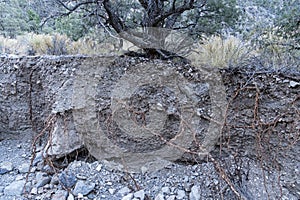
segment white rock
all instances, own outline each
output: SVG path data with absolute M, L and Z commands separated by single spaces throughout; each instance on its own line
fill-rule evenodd
M 172 195 L 170 196 L 165 200 L 175 200 L 176 196 L 174 195 Z
M 140 200 L 144 200 L 145 196 L 145 191 L 144 190 L 140 190 L 136 192 L 135 191 L 134 196 L 135 198 L 139 198 Z
M 35 187 L 33 187 L 30 192 L 30 194 L 36 195 L 38 191 L 39 190 Z
M 185 196 L 185 191 L 183 190 L 178 190 L 177 193 L 176 198 L 179 199 L 183 199 Z
M 299 82 L 291 81 L 289 83 L 290 88 L 291 87 L 295 87 L 299 85 L 300 85 L 300 83 Z
M 123 200 L 131 200 L 133 198 L 133 194 L 131 193 L 128 194 L 121 199 Z
M 189 195 L 189 199 L 192 200 L 200 200 L 200 196 L 199 187 L 197 186 L 193 186 L 191 189 L 191 191 Z
M 75 199 L 73 195 L 70 193 L 69 194 L 67 200 L 74 200 Z
M 111 195 L 113 195 L 114 194 L 116 190 L 112 188 L 109 188 L 108 190 Z
M 161 193 L 159 193 L 155 198 L 155 200 L 164 200 L 164 195 Z
M 12 163 L 8 161 L 5 161 L 1 163 L 0 166 L 0 174 L 3 174 L 9 172 L 13 170 L 13 164 Z
M 4 194 L 7 195 L 13 196 L 20 195 L 22 194 L 24 185 L 25 185 L 25 180 L 18 180 L 13 182 L 4 189 Z
M 170 192 L 170 188 L 168 187 L 162 187 L 161 191 L 162 193 L 169 194 Z
M 25 163 L 21 164 L 18 168 L 19 173 L 27 173 L 29 171 L 30 165 L 29 163 Z
M 130 189 L 128 187 L 125 187 L 121 188 L 118 192 L 119 194 L 123 196 L 130 192 Z

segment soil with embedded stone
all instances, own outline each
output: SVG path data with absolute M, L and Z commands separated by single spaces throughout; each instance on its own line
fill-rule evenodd
M 245 199 L 267 199 L 269 195 L 273 199 L 299 199 L 299 186 L 297 182 L 299 174 L 299 166 L 294 166 L 294 175 L 282 173 L 276 170 L 263 172 L 259 163 L 249 158 L 243 158 L 239 160 L 240 168 L 237 168 L 236 161 L 233 157 L 228 157 L 222 162 L 228 165 L 229 171 L 224 171 L 228 176 L 232 185 L 231 186 L 222 178 L 217 166 L 212 162 L 193 164 L 171 164 L 160 170 L 155 172 L 145 172 L 131 174 L 124 172 L 111 169 L 109 162 L 92 161 L 92 162 L 69 160 L 67 156 L 64 161 L 67 167 L 53 170 L 48 164 L 43 161 L 41 152 L 37 152 L 32 167 L 30 167 L 31 157 L 32 133 L 29 131 L 24 131 L 21 138 L 11 134 L 1 133 L 0 152 L 1 150 L 0 165 L 0 200 L 47 199 L 57 200 L 88 199 L 106 199 L 110 200 L 129 199 L 153 199 L 157 200 L 170 199 L 188 199 L 192 200 L 203 199 L 239 199 L 230 187 L 234 187 L 237 191 Z M 281 188 L 281 193 L 278 193 L 279 181 L 283 181 L 286 185 Z M 29 175 L 26 181 L 27 174 Z
M 83 58 L 62 57 L 34 58 L 3 58 L 3 63 L 0 67 L 2 75 L 0 81 L 1 90 L 0 101 L 0 200 L 21 199 L 52 199 L 56 200 L 87 199 L 107 199 L 111 200 L 128 199 L 151 199 L 155 200 L 188 199 L 300 199 L 300 162 L 299 158 L 300 150 L 300 73 L 298 69 L 266 69 L 254 66 L 220 70 L 226 92 L 228 104 L 226 108 L 226 120 L 222 126 L 222 133 L 205 159 L 199 159 L 197 146 L 199 138 L 192 138 L 194 146 L 189 149 L 192 153 L 183 156 L 158 170 L 152 171 L 143 166 L 140 173 L 126 173 L 126 162 L 124 162 L 125 169 L 119 170 L 109 161 L 102 159 L 95 161 L 89 153 L 96 155 L 92 151 L 88 152 L 84 149 L 77 149 L 72 153 L 66 152 L 59 160 L 49 158 L 43 150 L 49 131 L 38 141 L 35 156 L 31 153 L 35 133 L 29 130 L 37 125 L 41 130 L 45 125 L 46 118 L 56 102 L 66 103 L 57 107 L 56 117 L 61 120 L 52 128 L 68 136 L 63 130 L 66 127 L 70 134 L 75 127 L 63 126 L 73 120 L 67 113 L 74 112 L 73 107 L 62 99 L 69 99 L 70 85 L 74 79 L 74 74 Z M 134 66 L 129 58 L 116 58 L 116 62 L 109 66 L 102 66 L 106 71 L 100 76 L 93 74 L 95 78 L 100 77 L 103 82 L 95 82 L 99 99 L 96 109 L 99 113 L 94 117 L 101 126 L 115 131 L 116 135 L 105 134 L 118 142 L 120 146 L 128 148 L 130 153 L 135 153 L 131 147 L 136 144 L 140 153 L 147 153 L 147 148 L 140 143 L 122 139 L 117 127 L 123 127 L 122 131 L 128 130 L 129 136 L 131 131 L 140 131 L 126 122 L 133 119 L 139 127 L 151 123 L 155 119 L 165 119 L 165 124 L 155 120 L 154 129 L 159 125 L 166 130 L 177 130 L 179 125 L 178 114 L 183 112 L 184 106 L 179 106 L 173 99 L 173 93 L 180 90 L 187 96 L 200 102 L 192 107 L 194 115 L 201 119 L 201 125 L 219 123 L 210 118 L 210 104 L 199 104 L 206 101 L 207 89 L 210 93 L 212 84 L 201 84 L 195 79 L 202 74 L 186 65 L 174 65 L 179 78 L 187 74 L 181 82 L 185 87 L 169 90 L 174 84 L 163 84 L 167 87 L 153 87 L 144 83 L 136 89 L 131 81 L 132 73 L 141 80 L 148 81 L 143 71 L 139 72 L 129 66 Z M 123 112 L 120 105 L 113 101 L 111 97 L 127 101 L 132 110 L 122 117 Z M 169 63 L 158 61 L 141 60 L 142 65 L 151 63 L 158 67 L 167 65 Z M 109 127 L 105 116 L 113 116 L 113 110 L 120 113 Z M 169 69 L 163 67 L 166 77 L 173 77 L 172 64 Z M 154 75 L 162 69 L 149 68 L 149 73 Z M 113 91 L 110 87 L 115 79 L 120 81 Z M 73 142 L 58 136 L 57 140 L 63 143 Z M 154 143 L 150 139 L 149 145 L 157 144 L 154 149 L 160 148 L 161 143 Z M 86 121 L 81 120 L 77 122 L 89 122 L 92 116 L 85 116 Z M 121 86 L 129 89 L 126 94 L 121 92 Z M 174 132 L 165 132 L 167 137 L 173 137 Z M 115 151 L 106 151 L 113 158 Z M 161 110 L 165 110 L 168 115 L 161 115 Z M 82 102 L 82 96 L 78 96 L 78 103 Z M 96 138 L 92 137 L 88 139 L 92 143 Z M 98 69 L 101 58 L 98 63 L 94 67 Z M 83 73 L 82 78 L 89 78 Z M 155 118 L 148 120 L 152 114 Z M 60 89 L 66 93 L 59 93 Z M 169 78 L 165 80 L 176 80 Z

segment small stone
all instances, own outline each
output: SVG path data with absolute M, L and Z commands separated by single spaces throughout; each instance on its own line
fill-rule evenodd
M 95 183 L 88 182 L 80 180 L 79 180 L 76 184 L 74 189 L 73 192 L 74 195 L 78 195 L 80 193 L 84 195 L 86 195 L 90 193 L 95 187 Z
M 42 152 L 38 152 L 35 157 L 33 161 L 33 166 L 37 166 L 37 164 L 43 161 Z
M 176 199 L 183 199 L 185 196 L 185 191 L 183 190 L 178 190 L 177 192 Z
M 129 193 L 130 191 L 131 190 L 127 187 L 125 187 L 121 188 L 118 192 L 119 194 L 123 196 Z
M 57 175 L 54 175 L 51 180 L 50 183 L 50 184 L 57 185 L 59 184 L 59 179 Z
M 29 163 L 25 163 L 21 164 L 18 168 L 19 173 L 27 173 L 29 171 L 30 165 Z
M 84 197 L 84 195 L 80 193 L 79 192 L 77 196 L 78 198 L 79 199 L 80 199 Z
M 38 193 L 38 189 L 35 187 L 33 187 L 30 192 L 30 194 L 36 195 Z
M 295 87 L 299 85 L 300 85 L 300 83 L 299 82 L 291 81 L 289 83 L 290 88 L 291 87 Z
M 77 180 L 74 174 L 71 173 L 69 174 L 65 172 L 62 172 L 60 176 L 59 175 L 59 180 L 62 185 L 67 188 L 71 188 L 72 187 L 76 184 Z
M 1 163 L 0 166 L 0 175 L 4 174 L 13 170 L 13 164 L 11 162 L 5 161 Z
M 46 175 L 48 174 L 42 173 L 38 173 L 36 177 L 37 179 L 36 187 L 38 187 L 36 188 L 42 187 L 49 183 L 50 183 L 51 179 L 51 178 Z
M 172 195 L 170 196 L 165 200 L 175 200 L 176 196 L 174 195 Z
M 135 198 L 138 198 L 142 200 L 145 198 L 145 191 L 144 190 L 140 190 L 134 193 L 134 195 Z
M 131 193 L 128 194 L 121 199 L 123 200 L 131 200 L 133 198 L 133 194 Z
M 53 194 L 51 200 L 66 200 L 68 195 L 68 192 L 64 190 L 59 190 L 54 193 L 56 194 Z
M 102 168 L 102 164 L 99 164 L 96 168 L 97 171 L 100 172 Z
M 75 199 L 73 195 L 70 193 L 69 194 L 67 200 L 74 200 Z
M 192 200 L 200 200 L 200 196 L 199 189 L 197 186 L 193 186 L 191 189 L 191 191 L 189 195 L 189 199 Z
M 113 183 L 109 181 L 110 182 L 106 182 L 106 185 L 111 186 L 113 185 Z
M 154 200 L 164 200 L 164 195 L 161 193 L 159 193 L 155 198 Z
M 25 180 L 17 180 L 19 181 L 15 181 L 10 184 L 6 187 L 5 186 L 4 193 L 6 195 L 15 196 L 20 195 L 22 194 L 24 185 L 25 185 Z
M 24 178 L 23 175 L 18 174 L 15 179 L 16 181 L 21 180 L 25 179 Z
M 144 166 L 142 166 L 141 169 L 142 174 L 145 174 L 148 170 L 148 168 Z
M 114 194 L 116 190 L 112 188 L 109 188 L 108 190 L 111 195 L 113 195 Z
M 170 188 L 168 187 L 162 187 L 161 192 L 165 194 L 169 194 L 170 192 Z

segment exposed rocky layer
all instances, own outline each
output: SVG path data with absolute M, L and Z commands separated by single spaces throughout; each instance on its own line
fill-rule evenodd
M 166 146 L 173 146 L 168 152 L 179 150 L 175 157 L 177 161 L 192 163 L 202 162 L 207 154 L 203 153 L 203 147 L 219 162 L 221 167 L 239 193 L 248 199 L 278 198 L 282 195 L 289 198 L 300 198 L 299 156 L 300 150 L 299 138 L 300 126 L 300 73 L 296 69 L 282 70 L 268 70 L 259 67 L 222 70 L 196 69 L 187 65 L 141 59 L 105 57 L 92 58 L 74 57 L 22 57 L 15 58 L 1 57 L 0 72 L 1 93 L 0 98 L 0 132 L 14 132 L 19 135 L 23 129 L 30 128 L 41 131 L 47 122 L 52 121 L 52 139 L 48 153 L 61 156 L 81 147 L 84 142 L 94 157 L 111 160 L 111 167 L 122 169 L 123 155 L 136 155 L 135 160 L 126 159 L 125 163 L 130 164 L 134 171 L 138 169 L 144 171 L 152 169 L 150 165 L 141 166 L 139 162 L 150 156 L 146 152 L 153 152 Z M 153 163 L 160 169 L 164 165 L 163 161 L 174 161 L 169 154 L 164 154 L 164 158 Z M 191 137 L 186 137 L 183 143 L 173 143 L 172 138 L 179 138 L 181 133 L 189 133 Z M 221 127 L 221 131 L 217 138 L 211 132 Z M 103 138 L 116 146 L 106 146 Z M 222 121 L 221 116 L 226 116 L 226 121 Z M 210 74 L 218 74 L 209 78 Z M 263 192 L 257 190 L 264 188 Z M 191 130 L 186 132 L 181 130 Z

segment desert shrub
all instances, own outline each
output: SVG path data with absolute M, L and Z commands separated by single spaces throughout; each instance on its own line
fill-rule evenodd
M 26 53 L 23 53 L 27 51 L 27 47 L 26 42 L 23 41 L 22 36 L 17 36 L 17 38 L 13 39 L 0 36 L 0 53 L 7 54 L 15 54 L 17 55 L 24 54 Z
M 212 67 L 225 68 L 231 66 L 235 66 L 247 60 L 254 52 L 247 47 L 246 44 L 237 38 L 231 36 L 225 39 L 224 39 L 219 36 L 212 36 L 201 41 L 197 46 L 195 50 L 197 53 L 198 59 L 202 65 L 208 65 Z
M 252 41 L 253 46 L 255 46 L 259 55 L 261 61 L 265 66 L 270 67 L 276 68 L 281 67 L 286 67 L 294 65 L 298 63 L 299 62 L 300 54 L 300 50 L 296 48 L 294 48 L 298 45 L 296 41 L 292 38 L 283 37 L 282 35 L 278 35 L 277 32 L 277 28 L 274 28 L 274 29 L 266 31 L 260 34 L 256 39 Z
M 30 51 L 31 51 L 35 54 L 39 54 L 39 55 L 43 54 L 56 55 L 61 55 L 68 54 L 67 47 L 69 46 L 71 42 L 69 38 L 67 36 L 58 34 L 48 35 L 50 34 L 30 34 L 28 38 L 29 50 Z

